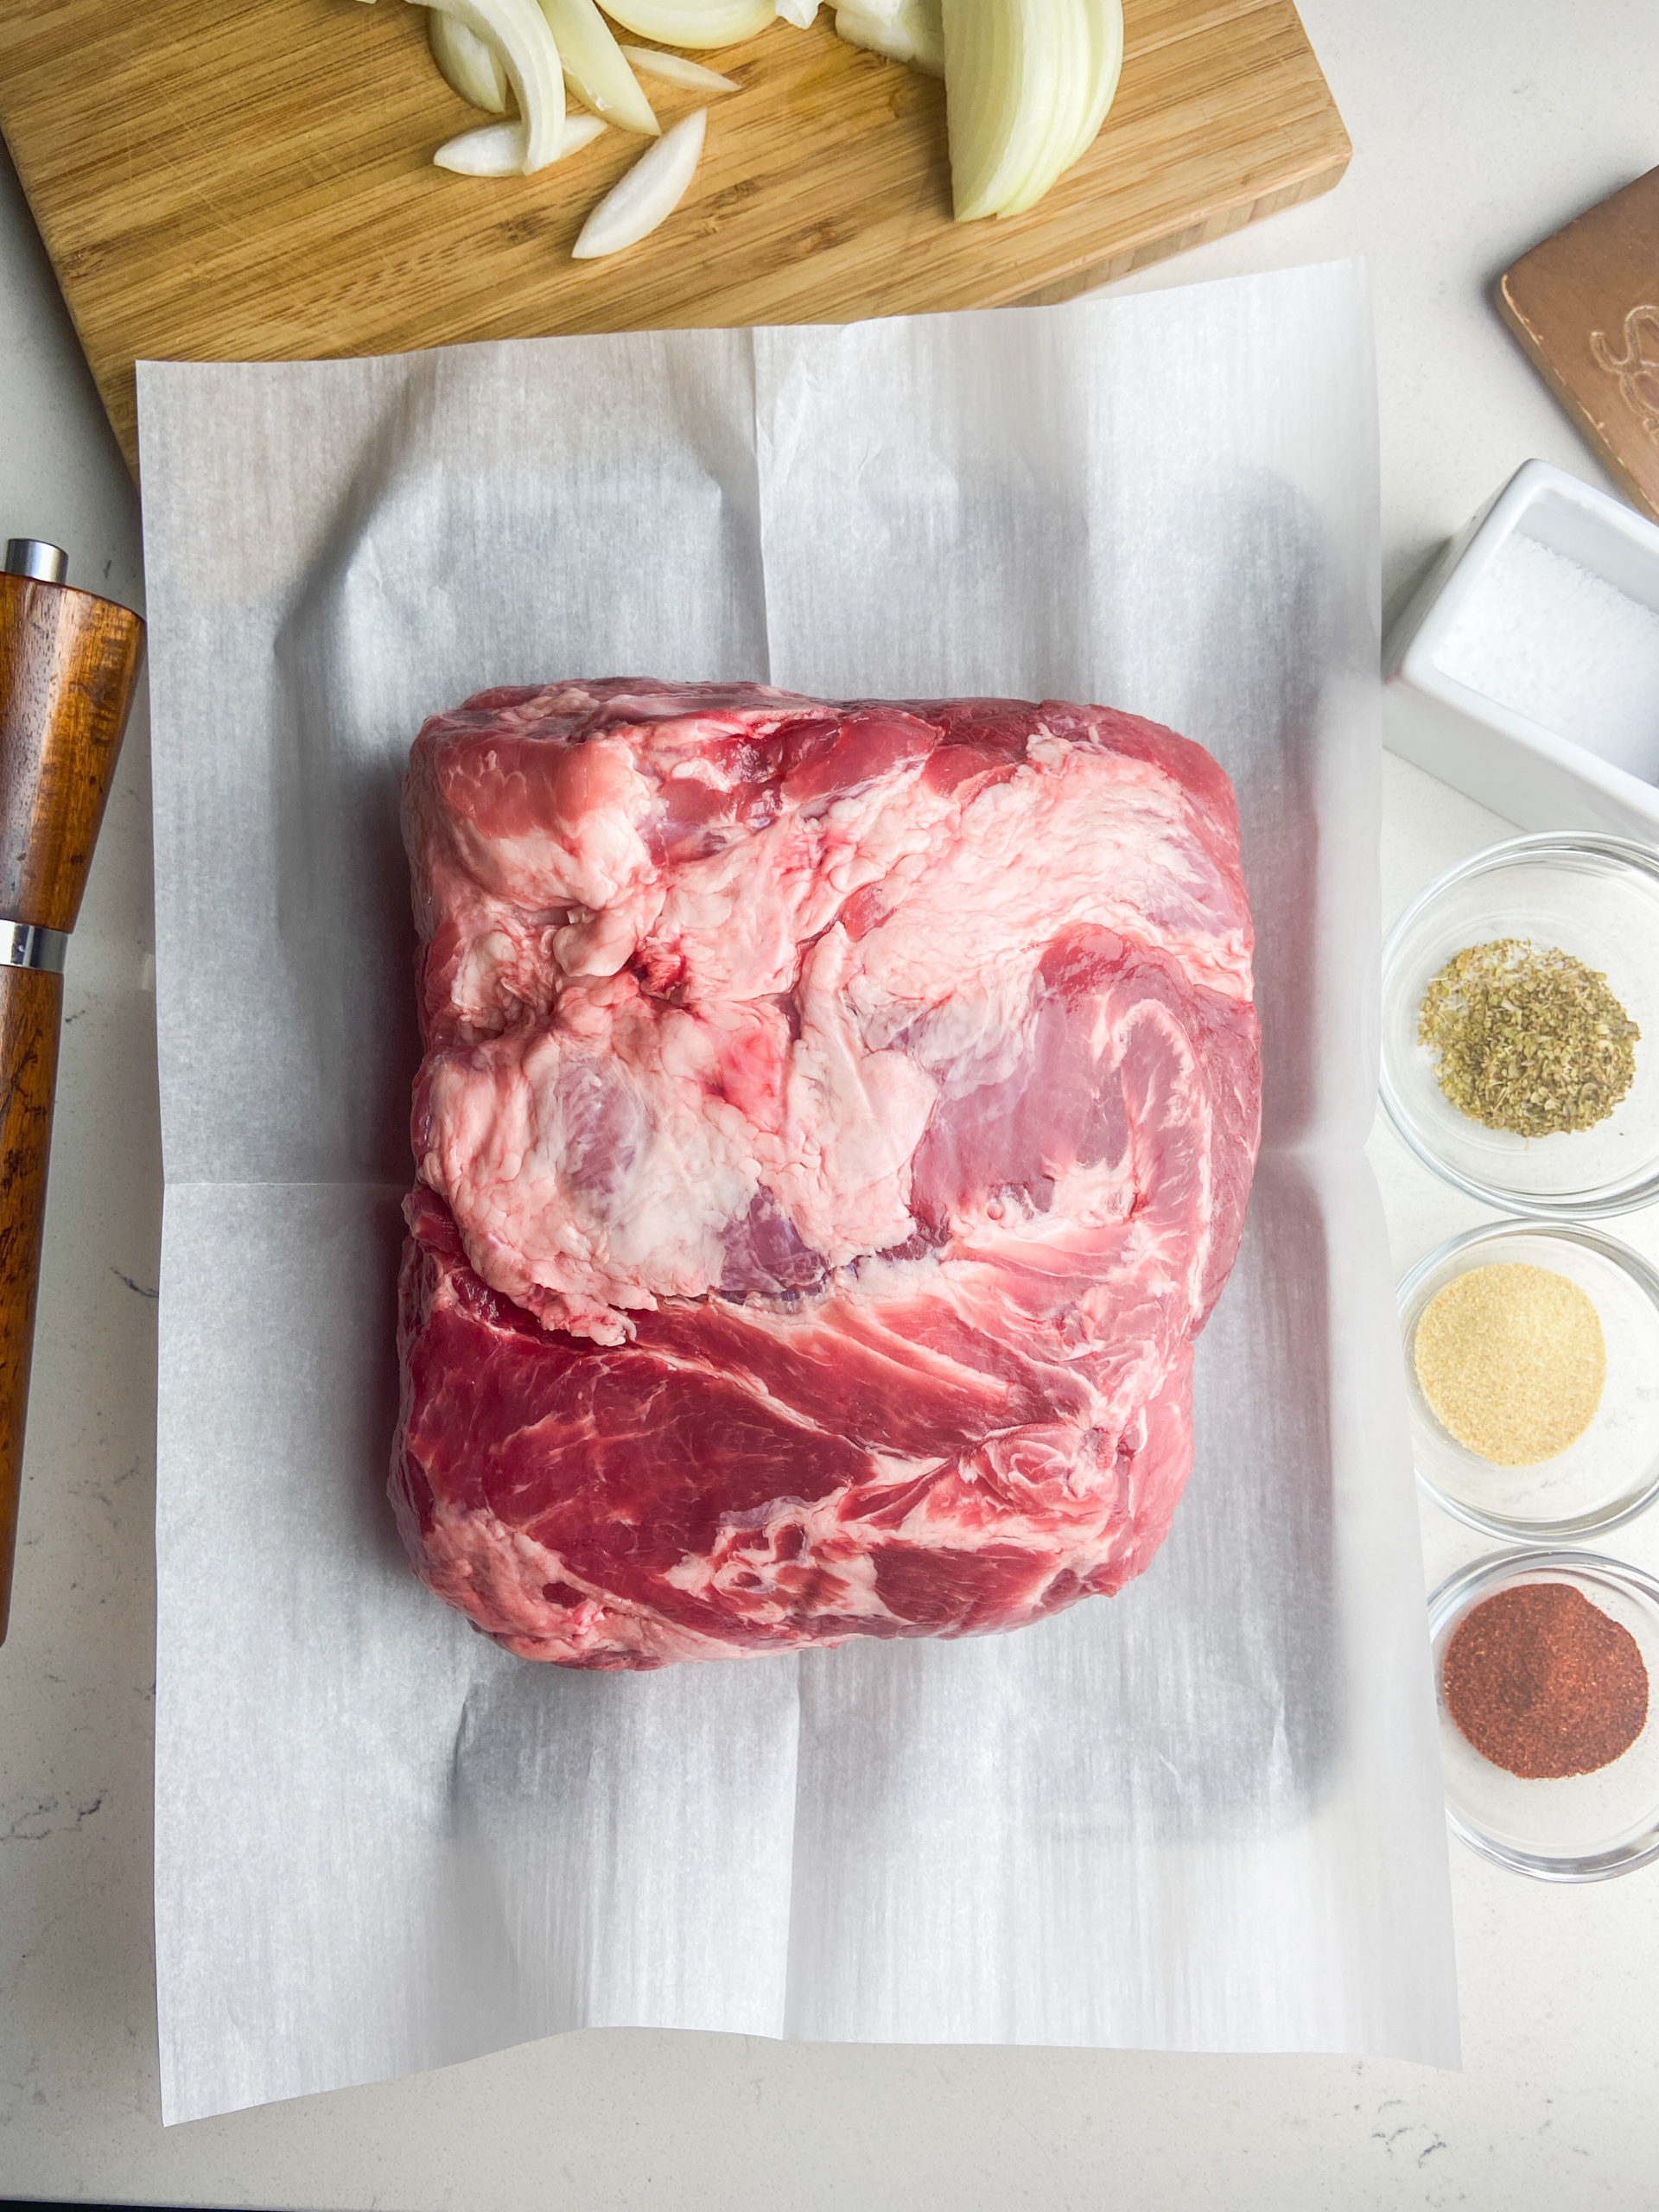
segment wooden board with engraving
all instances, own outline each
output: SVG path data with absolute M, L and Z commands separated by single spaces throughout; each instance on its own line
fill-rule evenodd
M 1532 249 L 1505 272 L 1498 288 L 1501 310 L 1552 389 L 1630 499 L 1659 520 L 1659 168 L 1609 197 Z
M 1125 0 L 1126 59 L 1117 101 L 1096 145 L 1034 210 L 1006 221 L 951 222 L 942 86 L 838 41 L 824 17 L 805 32 L 785 23 L 715 58 L 741 87 L 712 102 L 705 157 L 685 201 L 655 237 L 613 259 L 575 264 L 569 251 L 588 210 L 636 156 L 641 142 L 614 130 L 532 179 L 461 180 L 431 166 L 434 147 L 477 118 L 440 80 L 427 55 L 424 8 L 315 0 L 0 0 L 0 122 L 118 434 L 136 459 L 136 359 L 279 359 L 381 353 L 461 340 L 636 327 L 825 321 L 1064 297 L 1330 188 L 1347 165 L 1349 140 L 1290 0 Z M 652 82 L 658 117 L 670 122 L 700 101 Z

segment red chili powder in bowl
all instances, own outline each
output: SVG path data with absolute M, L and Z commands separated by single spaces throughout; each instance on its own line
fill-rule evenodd
M 1637 1740 L 1647 1721 L 1649 1678 L 1632 1635 L 1567 1582 L 1520 1583 L 1472 1607 L 1449 1639 L 1442 1666 L 1443 1694 L 1454 1724 L 1478 1753 L 1513 1774 L 1527 1778 L 1560 1778 L 1593 1772 L 1618 1759 Z

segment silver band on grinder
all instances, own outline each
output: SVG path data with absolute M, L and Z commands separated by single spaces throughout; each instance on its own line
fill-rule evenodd
M 43 926 L 0 919 L 0 965 L 57 974 L 62 974 L 68 942 L 68 933 Z
M 48 542 L 25 538 L 10 538 L 7 543 L 4 566 L 6 573 L 58 584 L 66 582 L 67 572 L 67 556 L 63 550 Z

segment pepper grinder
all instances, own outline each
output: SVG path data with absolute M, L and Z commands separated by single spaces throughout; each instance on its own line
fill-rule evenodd
M 68 935 L 77 918 L 136 683 L 145 626 L 131 610 L 68 585 L 64 550 L 35 539 L 11 539 L 0 576 L 0 1643 L 8 1625 L 62 1002 L 62 970 Z

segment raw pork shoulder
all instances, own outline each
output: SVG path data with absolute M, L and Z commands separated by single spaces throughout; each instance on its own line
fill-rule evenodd
M 416 1572 L 510 1650 L 569 1665 L 629 1669 L 875 1637 L 968 1634 L 1020 1626 L 1142 1571 L 1164 1535 L 1191 1462 L 1191 1349 L 1236 1255 L 1258 1140 L 1259 1065 L 1246 903 L 1230 785 L 1203 749 L 1152 724 L 1099 708 L 994 701 L 832 705 L 766 689 L 611 682 L 486 692 L 421 730 L 405 784 L 423 1039 L 400 1306 L 402 1409 L 391 1491 Z

